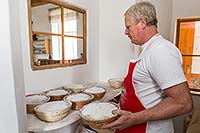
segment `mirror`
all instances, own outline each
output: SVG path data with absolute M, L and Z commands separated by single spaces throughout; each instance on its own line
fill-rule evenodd
M 182 54 L 183 60 L 183 69 L 187 79 L 189 86 L 192 90 L 200 90 L 200 48 L 200 17 L 193 17 L 189 18 L 181 18 L 177 19 L 176 36 L 176 44 L 177 46 L 180 50 Z
M 29 0 L 29 19 L 30 41 L 31 64 L 33 70 L 39 70 L 52 68 L 69 66 L 81 64 L 85 64 L 87 60 L 86 57 L 86 37 L 87 39 L 86 32 L 86 10 L 83 9 L 62 1 L 60 0 L 54 1 L 56 0 Z

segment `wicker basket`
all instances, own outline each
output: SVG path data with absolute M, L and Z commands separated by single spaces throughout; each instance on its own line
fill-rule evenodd
M 94 100 L 99 100 L 105 95 L 106 91 L 106 89 L 102 87 L 98 86 L 96 86 L 94 87 L 88 88 L 84 90 L 84 92 L 90 94 L 94 95 Z M 95 91 L 96 88 L 97 91 Z M 98 91 L 99 89 L 99 93 Z M 103 91 L 102 92 L 102 90 L 103 90 Z
M 38 105 L 48 102 L 50 99 L 50 97 L 45 95 L 46 94 L 28 94 L 30 95 L 26 95 L 27 100 L 26 98 L 26 100 L 27 104 L 26 102 L 26 107 L 27 113 L 31 113 L 29 114 L 35 113 L 34 108 Z M 42 96 L 40 97 L 47 97 L 43 99 L 45 100 L 41 100 L 41 101 L 37 99 L 38 101 L 37 102 L 33 101 L 34 102 L 28 102 L 28 100 L 27 99 L 32 97 L 32 98 L 37 96 L 38 97 Z
M 93 101 L 94 97 L 93 95 L 85 93 L 81 92 L 83 93 L 75 93 L 68 95 L 63 98 L 64 102 L 65 100 L 69 100 L 73 103 L 72 104 L 72 109 L 75 110 L 82 108 L 83 106 Z M 70 98 L 71 97 L 80 95 L 80 94 L 84 94 L 90 97 L 86 100 L 79 100 L 81 101 L 77 100 L 70 100 Z
M 39 105 L 34 108 L 35 112 L 39 119 L 40 119 L 47 122 L 54 122 L 62 120 L 62 119 L 68 115 L 71 109 L 72 103 L 70 101 L 66 100 L 64 101 L 54 101 L 50 102 L 40 105 Z M 48 103 L 49 105 L 52 104 L 52 106 L 56 106 L 55 105 L 55 104 L 59 104 L 60 103 L 65 103 L 67 106 L 63 109 L 52 111 L 41 111 L 38 109 L 42 107 L 43 106 L 44 108 L 45 104 L 47 105 Z M 54 107 L 52 107 L 50 107 L 52 108 Z
M 117 115 L 113 115 L 105 118 L 104 119 L 100 119 L 96 120 L 98 119 L 93 119 L 88 116 L 89 115 L 84 115 L 83 112 L 87 107 L 89 107 L 90 104 L 86 105 L 80 110 L 80 115 L 83 122 L 91 127 L 91 128 L 96 129 L 101 129 L 102 126 L 106 124 L 110 123 L 117 119 L 118 117 Z M 106 102 L 92 102 L 94 103 L 90 103 L 93 104 L 104 103 Z M 98 109 L 96 113 L 100 113 L 103 111 L 100 109 Z M 115 105 L 111 103 L 108 103 L 113 105 L 117 108 L 114 109 L 118 109 L 119 108 Z M 95 107 L 99 106 L 97 105 L 93 106 Z M 110 110 L 111 112 L 113 111 L 111 110 Z
M 122 85 L 123 80 L 119 78 L 111 78 L 113 79 L 109 79 L 108 82 L 111 87 L 115 89 L 117 89 L 123 86 Z
M 73 93 L 79 93 L 86 87 L 84 85 L 80 84 L 69 84 L 62 87 L 67 90 L 71 90 Z
M 52 89 L 48 91 L 47 91 L 44 93 L 48 96 L 50 96 L 50 100 L 52 101 L 56 101 L 63 100 L 64 96 L 71 94 L 71 90 L 66 90 L 62 88 L 57 88 L 59 89 Z

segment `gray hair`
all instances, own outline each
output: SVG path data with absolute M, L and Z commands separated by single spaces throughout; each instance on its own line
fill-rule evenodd
M 132 22 L 137 23 L 143 18 L 145 18 L 148 26 L 153 25 L 155 25 L 157 28 L 157 24 L 158 22 L 156 16 L 156 11 L 155 7 L 152 3 L 145 1 L 141 2 L 136 3 L 129 8 L 125 13 L 124 16 L 129 15 L 131 18 Z

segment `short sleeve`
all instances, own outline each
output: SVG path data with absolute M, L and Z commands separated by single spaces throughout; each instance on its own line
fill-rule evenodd
M 186 79 L 182 68 L 182 58 L 179 51 L 178 50 L 175 46 L 171 46 L 175 44 L 168 43 L 151 49 L 150 52 L 149 61 L 149 65 L 148 70 L 150 74 L 154 80 L 160 87 L 161 89 L 165 89 L 175 85 L 183 82 L 187 80 Z

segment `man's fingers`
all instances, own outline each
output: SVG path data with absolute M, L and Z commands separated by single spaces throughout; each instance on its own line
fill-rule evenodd
M 114 115 L 118 115 L 118 110 L 113 110 L 112 112 Z
M 112 129 L 118 126 L 118 124 L 119 124 L 117 120 L 113 122 L 105 125 L 101 127 L 104 129 L 109 128 L 107 129 Z
M 119 118 L 113 122 L 105 125 L 101 127 L 104 129 L 113 129 L 111 130 L 118 129 L 123 129 L 123 123 L 124 119 L 123 115 L 126 115 L 126 111 L 120 110 L 113 110 L 112 113 L 119 116 Z
M 110 129 L 108 128 L 112 129 L 115 125 L 114 121 L 113 123 L 107 124 L 101 127 L 104 129 L 108 129 L 106 128 Z
M 121 115 L 123 114 L 123 111 L 121 110 L 113 110 L 112 113 L 120 116 Z

